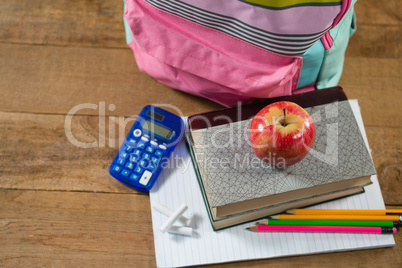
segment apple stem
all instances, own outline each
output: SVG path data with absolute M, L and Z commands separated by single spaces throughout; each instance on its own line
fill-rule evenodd
M 286 109 L 284 106 L 283 109 L 284 117 L 282 121 L 281 119 L 281 124 L 284 126 L 288 125 L 286 123 Z

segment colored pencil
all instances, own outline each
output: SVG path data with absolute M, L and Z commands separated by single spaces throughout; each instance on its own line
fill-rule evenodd
M 270 216 L 269 218 L 273 219 L 288 220 L 350 220 L 371 221 L 402 221 L 402 216 L 394 215 L 379 216 L 369 215 L 289 215 L 284 214 L 280 215 Z
M 351 226 L 353 227 L 347 226 L 270 226 L 258 225 L 253 227 L 245 228 L 251 231 L 258 232 L 321 232 L 344 233 L 364 233 L 387 234 L 392 234 L 397 232 L 397 229 L 394 227 L 361 227 Z
M 258 225 L 271 225 L 269 226 L 278 225 L 283 225 L 306 226 L 359 226 L 364 227 L 362 226 L 369 227 L 398 227 L 402 226 L 402 222 L 382 221 L 361 221 L 339 220 L 280 220 L 270 219 L 266 220 L 257 222 Z
M 402 209 L 391 209 L 379 210 L 365 209 L 361 210 L 347 209 L 292 209 L 292 210 L 285 211 L 290 214 L 301 215 L 377 215 L 398 214 L 402 214 Z

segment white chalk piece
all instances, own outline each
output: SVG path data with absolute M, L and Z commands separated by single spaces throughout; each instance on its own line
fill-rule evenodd
M 174 211 L 158 203 L 154 202 L 154 203 L 152 206 L 155 210 L 169 217 L 174 213 Z M 178 221 L 187 226 L 190 226 L 192 220 L 184 216 L 180 216 L 178 220 Z
M 177 234 L 187 236 L 192 236 L 193 234 L 193 229 L 191 227 L 181 226 L 177 226 L 173 225 L 168 229 L 168 233 Z
M 188 208 L 186 204 L 183 203 L 168 219 L 159 229 L 162 233 L 165 233 L 176 221 L 187 209 Z

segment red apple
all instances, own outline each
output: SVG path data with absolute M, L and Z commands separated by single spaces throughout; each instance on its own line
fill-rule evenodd
M 309 114 L 301 107 L 293 102 L 281 101 L 269 105 L 260 110 L 253 119 L 250 125 L 249 134 L 250 141 L 253 149 L 258 158 L 274 166 L 281 167 L 286 167 L 294 164 L 302 160 L 308 153 L 314 142 L 316 129 L 313 121 Z

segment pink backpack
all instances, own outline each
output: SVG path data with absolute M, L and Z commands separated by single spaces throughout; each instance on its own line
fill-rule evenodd
M 235 106 L 238 102 L 247 103 L 256 98 L 268 98 L 295 94 L 312 90 L 336 86 L 341 76 L 345 51 L 350 37 L 355 30 L 355 18 L 353 10 L 354 1 L 348 0 L 201 0 L 125 0 L 125 23 L 127 43 L 134 52 L 136 62 L 141 70 L 167 86 L 209 99 L 226 106 Z

